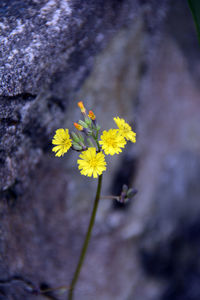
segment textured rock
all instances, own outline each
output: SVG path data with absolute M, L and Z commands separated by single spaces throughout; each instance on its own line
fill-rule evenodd
M 140 95 L 140 120 L 138 130 L 138 143 L 140 154 L 137 181 L 136 185 L 139 191 L 137 201 L 131 211 L 127 227 L 122 235 L 136 240 L 135 247 L 139 246 L 139 258 L 145 271 L 142 284 L 143 292 L 149 294 L 149 289 L 155 292 L 151 299 L 194 299 L 198 299 L 200 294 L 198 277 L 199 271 L 199 263 L 198 252 L 200 239 L 198 235 L 200 214 L 199 207 L 199 167 L 200 159 L 199 155 L 200 143 L 199 125 L 200 121 L 199 106 L 199 88 L 196 84 L 199 64 L 196 60 L 196 70 L 191 68 L 194 58 L 191 54 L 197 51 L 190 48 L 190 40 L 195 44 L 196 33 L 192 33 L 190 22 L 192 22 L 189 13 L 184 14 L 187 8 L 178 3 L 177 7 L 182 8 L 181 14 L 188 17 L 187 21 L 180 19 L 180 24 L 188 23 L 188 29 L 183 36 L 190 36 L 189 40 L 184 42 L 189 46 L 181 48 L 181 38 L 177 33 L 180 27 L 174 25 L 172 31 L 172 25 L 177 23 L 177 13 L 168 14 L 172 23 L 166 22 L 166 34 L 162 39 L 161 45 L 155 56 L 143 83 Z M 140 295 L 135 288 L 130 297 L 131 300 Z M 148 283 L 153 282 L 151 287 Z M 142 299 L 147 299 L 144 295 Z M 180 10 L 178 16 L 180 17 Z
M 52 81 L 51 76 L 57 72 L 65 72 L 70 69 L 68 76 L 78 70 L 77 78 L 74 77 L 74 87 L 77 87 L 77 83 L 83 78 L 83 74 L 88 70 L 88 64 L 91 64 L 91 54 L 96 52 L 98 47 L 105 39 L 104 33 L 117 27 L 116 23 L 121 24 L 120 19 L 125 21 L 125 15 L 132 6 L 130 0 L 123 4 L 119 2 L 111 1 L 106 4 L 102 1 L 89 1 L 82 6 L 80 1 L 51 0 L 35 1 L 15 1 L 1 1 L 0 7 L 1 27 L 1 47 L 2 52 L 1 63 L 0 94 L 11 96 L 27 92 L 34 94 L 39 92 L 44 86 Z
M 162 289 L 160 299 L 164 300 L 171 299 L 198 299 L 200 295 L 200 291 L 198 283 L 199 279 L 199 261 L 198 254 L 200 242 L 198 234 L 200 226 L 199 222 L 200 210 L 199 200 L 200 190 L 199 184 L 200 168 L 200 157 L 190 152 L 182 152 L 167 157 L 164 168 L 160 174 L 160 185 L 155 193 L 155 200 L 154 217 L 149 223 L 142 240 L 141 249 L 141 255 L 144 267 L 148 273 L 156 278 L 161 279 L 165 282 Z
M 0 6 L 1 49 L 0 72 L 0 93 L 1 97 L 0 116 L 1 121 L 0 125 L 1 147 L 0 151 L 2 166 L 0 189 L 4 190 L 13 186 L 18 181 L 26 183 L 24 179 L 41 157 L 41 148 L 47 148 L 49 137 L 52 132 L 52 127 L 57 127 L 62 120 L 67 103 L 86 75 L 91 67 L 94 55 L 105 43 L 111 32 L 115 30 L 132 19 L 132 6 L 131 1 L 127 1 L 123 5 L 114 1 L 103 5 L 101 1 L 97 2 L 91 1 L 82 6 L 79 1 L 50 1 L 9 1 L 1 1 Z

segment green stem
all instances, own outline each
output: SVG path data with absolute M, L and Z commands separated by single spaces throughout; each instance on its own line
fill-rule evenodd
M 68 294 L 68 300 L 72 300 L 73 299 L 74 291 L 77 281 L 79 277 L 80 272 L 84 261 L 88 246 L 90 240 L 91 234 L 95 220 L 97 210 L 100 197 L 102 181 L 102 176 L 101 174 L 98 178 L 98 183 L 95 200 L 94 203 L 92 212 L 89 223 L 87 231 L 84 242 L 82 248 L 78 263 L 71 282 L 70 287 Z
M 101 196 L 101 199 L 105 199 L 118 200 L 119 202 L 119 196 L 114 196 L 111 195 L 107 196 Z

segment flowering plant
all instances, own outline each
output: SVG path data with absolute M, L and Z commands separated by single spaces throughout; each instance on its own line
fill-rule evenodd
M 61 128 L 57 129 L 52 141 L 53 147 L 52 151 L 55 152 L 55 156 L 60 157 L 62 156 L 71 149 L 80 153 L 77 163 L 81 174 L 89 177 L 98 178 L 98 183 L 96 195 L 93 208 L 86 235 L 76 269 L 71 282 L 68 295 L 68 300 L 72 300 L 75 286 L 78 279 L 88 246 L 91 234 L 94 223 L 100 197 L 102 181 L 102 174 L 106 169 L 107 163 L 106 165 L 105 155 L 110 155 L 119 154 L 126 145 L 127 141 L 136 142 L 136 134 L 128 123 L 126 123 L 124 119 L 117 117 L 113 119 L 118 128 L 116 128 L 101 132 L 101 127 L 97 122 L 95 114 L 91 110 L 87 113 L 86 108 L 81 100 L 78 104 L 84 119 L 74 123 L 74 127 L 76 128 L 76 132 L 69 132 L 69 130 Z M 137 191 L 130 189 L 125 185 L 124 185 L 120 196 L 105 196 L 108 198 L 115 199 L 123 203 L 132 197 Z
M 131 126 L 122 119 L 118 117 L 114 117 L 114 121 L 118 127 L 117 129 L 111 129 L 108 131 L 104 130 L 100 136 L 100 131 L 101 127 L 97 124 L 96 117 L 92 111 L 90 110 L 87 116 L 86 110 L 82 102 L 78 102 L 78 106 L 79 106 L 83 115 L 84 120 L 79 120 L 78 123 L 74 123 L 75 128 L 77 129 L 78 133 L 72 132 L 70 134 L 68 129 L 57 129 L 52 141 L 52 144 L 57 145 L 53 147 L 52 151 L 56 152 L 55 155 L 59 157 L 64 155 L 70 148 L 81 153 L 77 161 L 80 172 L 83 175 L 96 178 L 103 173 L 106 169 L 106 163 L 104 154 L 109 155 L 119 154 L 126 145 L 127 141 L 136 142 L 136 133 L 132 131 Z

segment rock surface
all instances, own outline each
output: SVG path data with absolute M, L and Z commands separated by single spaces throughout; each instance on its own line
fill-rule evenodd
M 96 115 L 105 129 L 113 126 L 112 116 L 119 115 L 126 118 L 137 132 L 137 145 L 129 145 L 122 155 L 109 159 L 109 168 L 104 177 L 104 194 L 119 193 L 122 183 L 134 184 L 139 191 L 134 203 L 122 208 L 105 200 L 101 202 L 90 247 L 75 294 L 75 299 L 100 300 L 168 300 L 199 299 L 200 291 L 198 282 L 199 266 L 198 258 L 199 240 L 198 234 L 199 224 L 199 160 L 200 140 L 199 136 L 200 112 L 199 100 L 200 92 L 197 84 L 199 76 L 199 54 L 196 35 L 190 13 L 186 4 L 179 0 L 174 7 L 170 1 L 135 1 L 88 1 L 84 5 L 78 0 L 19 1 L 13 0 L 0 3 L 0 147 L 0 300 L 45 299 L 32 294 L 26 289 L 32 285 L 41 289 L 69 284 L 80 250 L 86 229 L 97 182 L 80 175 L 74 165 L 78 156 L 71 153 L 58 160 L 51 152 L 51 139 L 56 128 L 63 127 L 72 128 L 72 123 L 79 118 L 76 101 L 83 98 L 87 108 L 95 108 Z M 66 295 L 53 294 L 50 299 L 66 299 Z
M 0 1 L 0 25 L 1 33 L 0 42 L 1 48 L 0 71 L 0 95 L 1 99 L 0 114 L 1 121 L 0 126 L 1 145 L 0 158 L 2 163 L 0 189 L 6 190 L 16 184 L 16 180 L 24 183 L 27 176 L 41 157 L 41 151 L 43 147 L 47 148 L 52 129 L 61 124 L 67 104 L 73 96 L 91 67 L 94 56 L 103 46 L 116 29 L 123 25 L 128 24 L 133 17 L 133 7 L 138 8 L 131 1 L 127 1 L 123 4 L 115 1 L 110 1 L 106 4 L 101 1 L 89 1 L 83 7 L 79 1 L 51 0 L 47 1 Z M 24 161 L 24 165 L 18 163 Z

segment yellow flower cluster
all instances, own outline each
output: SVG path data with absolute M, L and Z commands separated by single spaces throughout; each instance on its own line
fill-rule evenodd
M 81 152 L 77 161 L 80 172 L 83 175 L 96 178 L 103 173 L 106 169 L 106 163 L 104 154 L 109 155 L 119 154 L 126 145 L 127 141 L 136 142 L 136 134 L 128 123 L 126 123 L 124 119 L 117 117 L 113 119 L 116 124 L 118 128 L 116 129 L 104 130 L 102 134 L 99 133 L 101 127 L 97 124 L 95 115 L 91 110 L 87 116 L 86 111 L 82 101 L 79 101 L 78 105 L 85 120 L 79 120 L 78 123 L 74 123 L 75 128 L 77 129 L 78 133 L 71 132 L 73 133 L 69 134 L 69 129 L 60 129 L 56 130 L 56 133 L 52 140 L 52 144 L 57 146 L 54 146 L 52 150 L 57 153 L 55 155 L 59 157 L 62 156 L 71 148 L 76 151 Z

